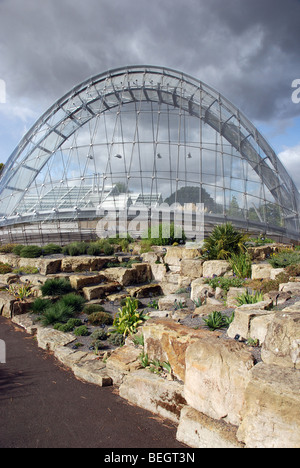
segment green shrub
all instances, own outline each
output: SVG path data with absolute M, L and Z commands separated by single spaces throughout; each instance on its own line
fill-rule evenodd
M 245 280 L 237 277 L 215 277 L 213 278 L 208 278 L 204 280 L 204 283 L 209 285 L 210 286 L 215 290 L 218 286 L 226 292 L 228 292 L 231 287 L 241 287 L 245 284 Z
M 287 250 L 272 255 L 268 260 L 268 261 L 272 266 L 274 268 L 284 268 L 291 265 L 295 265 L 300 263 L 300 251 L 295 251 Z
M 85 302 L 86 302 L 84 298 L 81 296 L 77 294 L 73 293 L 69 293 L 61 298 L 60 301 L 62 303 L 66 305 L 71 306 L 73 307 L 75 311 L 79 313 L 82 312 Z
M 21 250 L 26 246 L 22 245 L 16 245 L 13 249 L 13 253 L 16 255 L 20 256 Z
M 107 256 L 110 256 L 114 254 L 114 248 L 113 246 L 109 244 L 105 244 L 103 247 L 103 254 Z
M 20 252 L 20 257 L 23 258 L 38 258 L 42 256 L 43 252 L 41 247 L 36 246 L 32 245 L 34 246 L 27 246 L 22 248 Z
M 55 279 L 50 279 L 45 282 L 46 283 L 40 287 L 43 296 L 58 296 L 66 294 L 73 292 L 73 288 L 72 288 L 70 283 L 68 280 L 61 278 L 53 278 Z
M 103 306 L 99 304 L 88 304 L 87 306 L 86 304 L 83 310 L 83 313 L 89 315 L 90 315 L 97 312 L 105 312 L 105 310 Z
M 58 302 L 45 309 L 42 314 L 40 319 L 43 326 L 53 325 L 54 324 L 58 322 L 64 323 L 66 322 L 75 315 L 75 312 L 72 306 L 66 306 L 66 305 L 59 302 Z
M 25 275 L 38 274 L 39 272 L 38 268 L 29 266 L 25 266 L 23 267 L 17 268 L 13 270 L 13 273 L 21 275 Z
M 246 252 L 246 243 L 248 239 L 247 235 L 239 231 L 230 223 L 226 223 L 215 227 L 212 232 L 210 236 L 204 240 L 203 249 L 203 258 L 207 260 L 229 259 L 233 253 L 239 255 Z
M 31 304 L 30 309 L 33 313 L 38 314 L 38 315 L 43 313 L 46 309 L 52 306 L 52 302 L 51 301 L 47 299 L 38 298 Z
M 83 325 L 79 327 L 74 330 L 74 335 L 77 336 L 89 336 L 90 334 L 89 330 L 88 329 L 85 325 Z
M 47 244 L 43 249 L 44 255 L 49 255 L 60 254 L 62 252 L 62 248 L 58 245 L 54 244 Z
M 148 232 L 143 235 L 144 243 L 146 238 L 146 240 L 150 241 L 151 245 L 164 246 L 182 243 L 186 242 L 186 236 L 183 229 L 177 226 L 173 223 L 169 224 L 163 224 L 161 223 L 157 226 L 153 226 L 148 228 Z
M 125 342 L 125 337 L 122 335 L 124 334 L 114 333 L 109 336 L 108 341 L 111 344 L 118 347 L 123 346 Z
M 0 274 L 7 274 L 12 272 L 13 271 L 11 266 L 7 264 L 5 264 L 1 262 L 0 263 Z
M 87 254 L 91 256 L 97 256 L 101 255 L 102 251 L 102 250 L 99 244 L 97 243 L 91 243 L 89 247 L 87 249 Z
M 54 329 L 61 331 L 65 333 L 69 333 L 75 330 L 73 329 L 82 325 L 82 321 L 80 319 L 72 318 L 68 320 L 66 324 L 64 324 L 58 323 L 54 325 Z
M 88 320 L 90 324 L 96 326 L 105 325 L 109 325 L 113 324 L 113 319 L 112 315 L 106 312 L 99 311 L 101 312 L 95 312 L 88 316 Z
M 0 253 L 13 253 L 14 249 L 19 245 L 10 243 L 8 244 L 6 244 L 0 245 Z
M 108 336 L 106 331 L 102 329 L 98 329 L 100 330 L 96 330 L 92 333 L 91 338 L 95 340 L 99 340 L 104 341 L 106 340 Z
M 85 255 L 89 246 L 87 243 L 83 242 L 73 242 L 66 246 L 62 249 L 62 252 L 64 255 L 75 256 Z

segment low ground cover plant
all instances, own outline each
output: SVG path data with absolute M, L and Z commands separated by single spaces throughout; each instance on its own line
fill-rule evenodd
M 7 274 L 12 272 L 13 271 L 12 267 L 8 264 L 3 264 L 5 263 L 0 262 L 0 274 Z
M 245 283 L 245 279 L 244 279 L 237 277 L 216 277 L 212 278 L 206 278 L 204 282 L 204 283 L 209 285 L 210 286 L 215 290 L 218 286 L 222 289 L 227 293 L 231 287 L 243 287 Z
M 300 251 L 294 251 L 287 249 L 287 250 L 271 255 L 271 256 L 268 260 L 268 261 L 272 266 L 274 268 L 284 268 L 292 265 L 296 265 L 300 263 Z

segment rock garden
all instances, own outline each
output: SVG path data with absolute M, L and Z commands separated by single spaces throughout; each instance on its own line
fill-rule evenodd
M 0 314 L 10 319 L 35 337 L 40 347 L 51 352 L 80 379 L 101 386 L 114 385 L 122 398 L 178 424 L 177 439 L 188 446 L 196 448 L 295 448 L 300 446 L 300 252 L 294 245 L 280 244 L 264 238 L 250 238 L 229 224 L 217 226 L 201 246 L 190 242 L 180 244 L 180 239 L 136 241 L 129 239 L 100 240 L 92 243 L 75 243 L 65 246 L 20 246 L 11 244 L 0 246 Z

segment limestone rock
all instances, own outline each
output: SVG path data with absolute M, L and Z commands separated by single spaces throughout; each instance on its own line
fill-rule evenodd
M 237 299 L 239 296 L 247 292 L 247 288 L 240 287 L 242 288 L 234 287 L 230 287 L 228 292 L 227 295 L 226 304 L 227 302 L 227 307 L 238 307 L 239 305 Z
M 147 370 L 143 369 L 129 374 L 124 378 L 124 382 L 120 387 L 119 392 L 120 396 L 135 405 L 157 414 L 174 422 L 178 422 L 180 417 L 181 408 L 186 404 L 183 394 L 183 385 L 175 381 L 167 380 Z
M 259 338 L 257 337 L 251 337 L 251 323 L 254 318 L 268 315 L 273 316 L 275 312 L 265 310 L 258 308 L 253 307 L 249 308 L 243 307 L 239 307 L 235 309 L 235 314 L 234 319 L 229 328 L 227 333 L 230 338 L 234 338 L 236 335 L 240 335 L 240 337 L 245 339 L 252 338 Z
M 271 277 L 272 266 L 269 264 L 253 264 L 252 267 L 251 272 L 252 270 L 252 277 L 251 275 L 252 280 L 259 279 L 270 279 Z
M 180 272 L 181 276 L 185 276 L 191 278 L 191 279 L 195 279 L 203 276 L 203 266 L 204 260 L 200 259 L 184 259 L 181 261 L 180 268 Z
M 216 448 L 229 448 L 231 449 L 244 448 L 244 444 L 238 441 L 236 436 L 237 428 L 234 426 L 219 420 L 212 419 L 205 415 L 186 405 L 182 410 L 176 437 L 178 441 L 183 443 L 192 448 L 207 448 L 211 449 Z
M 76 257 L 69 256 L 62 258 L 61 265 L 61 272 L 71 272 L 94 271 L 98 271 L 105 267 L 108 263 L 115 260 L 115 257 L 106 257 L 84 256 L 78 256 Z
M 204 283 L 204 278 L 199 278 L 191 282 L 191 300 L 196 301 L 199 299 L 203 299 L 209 296 L 213 298 L 215 293 L 213 288 L 207 284 Z
M 13 314 L 13 308 L 14 304 L 16 301 L 15 297 L 11 295 L 7 292 L 0 292 L 0 315 L 1 315 L 7 318 L 11 318 Z
M 288 312 L 284 310 L 275 314 L 273 320 L 268 328 L 268 330 L 262 349 L 261 355 L 263 362 L 270 365 L 274 364 L 288 368 L 295 368 L 300 369 L 300 348 L 297 356 L 297 343 L 300 339 L 300 311 L 296 312 Z
M 33 319 L 31 314 L 27 313 L 29 314 L 20 315 L 16 315 L 12 317 L 12 322 L 18 325 L 24 329 L 28 333 L 32 335 L 34 335 L 37 333 L 37 329 L 42 327 L 40 325 L 35 323 Z
M 98 386 L 103 387 L 112 385 L 112 379 L 107 373 L 105 364 L 101 360 L 97 359 L 93 359 L 87 360 L 82 359 L 82 360 L 72 366 L 72 371 L 73 369 L 74 374 L 77 378 L 86 382 L 94 384 Z
M 212 260 L 208 261 L 203 262 L 203 277 L 208 278 L 212 278 L 215 276 L 219 277 L 220 276 L 224 276 L 229 273 L 232 272 L 230 265 L 226 260 Z
M 29 267 L 34 267 L 38 268 L 40 274 L 43 275 L 47 275 L 59 273 L 61 271 L 61 267 L 62 259 L 60 258 L 56 259 L 42 258 L 34 259 L 36 258 L 30 259 L 32 258 L 20 258 L 18 265 L 19 268 L 28 266 Z
M 186 300 L 184 297 L 177 294 L 170 294 L 170 295 L 160 298 L 158 302 L 159 310 L 164 311 L 162 310 L 170 311 L 174 309 L 176 301 L 177 302 L 179 303 L 181 301 L 184 306 L 186 305 Z
M 163 281 L 166 275 L 167 271 L 165 264 L 159 263 L 161 264 L 157 264 L 153 263 L 152 265 L 151 263 L 152 279 L 159 282 Z
M 168 247 L 167 249 L 167 253 L 164 260 L 165 263 L 168 264 L 170 269 L 175 272 L 180 272 L 181 267 L 181 263 L 183 260 L 194 259 L 200 256 L 200 251 L 197 249 L 187 249 L 184 247 Z
M 70 276 L 70 282 L 73 289 L 77 290 L 81 290 L 85 287 L 86 287 L 94 285 L 98 285 L 106 280 L 105 276 L 101 274 L 98 274 L 94 275 L 78 275 Z
M 111 282 L 106 284 L 88 287 L 83 287 L 83 292 L 84 296 L 87 301 L 91 301 L 95 299 L 99 299 L 105 297 L 103 296 L 108 295 L 111 293 L 119 290 L 120 286 L 121 285 L 117 282 Z
M 41 328 L 43 327 L 37 329 L 37 338 L 38 346 L 43 349 L 49 351 L 54 351 L 56 347 L 61 346 L 65 346 L 75 341 L 76 337 L 69 333 L 65 333 L 49 328 Z
M 238 342 L 231 340 L 221 340 L 212 335 L 190 345 L 186 352 L 185 398 L 186 398 L 188 405 L 214 419 L 222 419 L 234 425 L 239 425 L 241 421 L 241 412 L 245 398 L 245 390 L 250 378 L 250 371 L 254 365 L 254 358 L 246 346 Z
M 116 349 L 107 360 L 106 365 L 107 374 L 112 378 L 114 385 L 120 386 L 123 381 L 125 375 L 138 369 L 141 367 L 139 357 L 141 353 L 140 349 L 134 347 L 130 345 L 126 345 Z
M 149 359 L 169 362 L 172 368 L 173 373 L 179 380 L 184 381 L 185 379 L 186 363 L 185 358 L 186 350 L 190 344 L 202 339 L 210 334 L 215 336 L 219 336 L 221 332 L 212 332 L 206 329 L 202 329 L 194 330 L 175 322 L 171 319 L 163 319 L 149 320 L 143 327 L 143 331 L 145 347 L 145 354 L 148 354 Z
M 146 298 L 156 296 L 158 296 L 162 294 L 162 290 L 160 285 L 158 284 L 147 284 L 149 285 L 138 286 L 140 287 L 128 288 L 129 293 L 132 297 L 141 298 Z
M 290 293 L 294 295 L 300 295 L 300 283 L 298 282 L 290 282 L 288 283 L 284 283 L 279 285 L 279 291 Z
M 245 403 L 242 414 L 242 422 L 238 430 L 237 435 L 238 439 L 246 444 L 247 448 L 300 448 L 300 417 L 299 390 L 300 374 L 299 370 L 285 369 L 278 366 L 259 363 L 252 369 L 251 374 L 245 395 Z

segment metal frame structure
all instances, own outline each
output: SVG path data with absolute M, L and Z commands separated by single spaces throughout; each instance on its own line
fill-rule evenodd
M 300 195 L 294 183 L 275 153 L 253 124 L 232 104 L 215 90 L 195 78 L 171 69 L 152 66 L 133 66 L 109 71 L 91 78 L 77 86 L 59 100 L 41 117 L 24 137 L 10 157 L 0 182 L 0 238 L 27 231 L 28 235 L 37 225 L 40 234 L 56 226 L 59 231 L 76 232 L 84 226 L 86 234 L 90 233 L 100 207 L 119 209 L 141 203 L 151 206 L 164 201 L 168 203 L 204 203 L 207 226 L 231 220 L 235 225 L 251 231 L 260 232 L 283 238 L 299 241 Z

